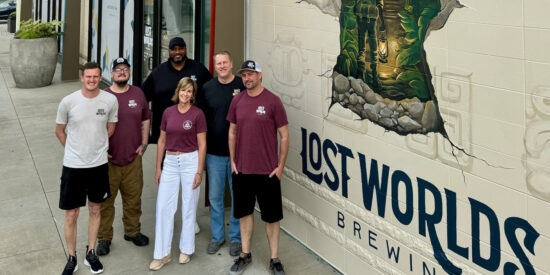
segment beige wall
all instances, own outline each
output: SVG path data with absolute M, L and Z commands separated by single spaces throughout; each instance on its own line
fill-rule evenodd
M 538 0 L 510 1 L 462 1 L 466 7 L 454 10 L 443 29 L 431 33 L 424 44 L 442 117 L 451 141 L 476 157 L 470 157 L 456 150 L 454 156 L 449 142 L 440 134 L 400 136 L 360 117 L 336 103 L 329 111 L 332 93 L 331 71 L 340 52 L 338 13 L 341 1 L 315 0 L 298 2 L 293 0 L 248 0 L 247 5 L 247 57 L 259 61 L 263 69 L 263 84 L 281 97 L 287 111 L 291 138 L 289 155 L 283 179 L 284 229 L 341 271 L 348 274 L 422 274 L 423 262 L 432 274 L 446 274 L 434 256 L 430 238 L 419 234 L 418 220 L 419 192 L 418 177 L 426 180 L 435 186 L 442 198 L 443 221 L 436 225 L 437 236 L 447 257 L 466 274 L 485 274 L 492 273 L 472 262 L 471 199 L 481 202 L 494 211 L 498 219 L 502 257 L 494 274 L 502 274 L 505 262 L 512 262 L 520 268 L 518 275 L 524 271 L 504 231 L 504 221 L 512 216 L 524 219 L 541 235 L 536 241 L 533 255 L 523 245 L 524 230 L 518 230 L 518 242 L 538 274 L 550 274 L 550 194 L 550 135 L 550 55 L 546 47 L 550 44 L 550 23 Z M 321 143 L 326 139 L 351 149 L 352 157 L 347 158 L 348 196 L 343 196 L 341 153 L 328 150 L 328 156 L 337 172 L 340 184 L 334 192 L 324 179 L 319 185 L 305 174 L 301 152 L 309 147 L 308 140 L 312 132 L 318 134 Z M 377 160 L 380 178 L 383 164 L 389 166 L 389 176 L 385 218 L 379 216 L 374 195 L 372 210 L 366 210 L 359 152 L 366 157 L 366 175 L 371 172 L 371 159 Z M 412 181 L 414 214 L 411 224 L 405 225 L 397 221 L 392 209 L 391 177 L 396 170 L 404 171 Z M 445 188 L 456 193 L 457 211 L 458 245 L 468 247 L 468 260 L 447 248 L 447 212 Z M 489 257 L 489 226 L 486 218 L 481 216 L 481 252 L 483 257 Z M 335 179 L 324 157 L 320 170 L 313 169 L 307 152 L 305 169 Z M 401 249 L 399 264 L 389 258 L 385 242 Z M 405 188 L 401 183 L 398 198 L 401 211 L 405 209 Z M 429 214 L 434 211 L 434 199 L 428 194 L 425 201 Z M 369 230 L 377 234 L 369 245 Z M 354 229 L 354 225 L 361 227 L 361 239 Z M 344 216 L 344 225 L 338 222 L 339 212 Z M 281 250 L 282 261 L 291 259 Z M 301 141 L 305 129 L 306 145 Z
M 224 50 L 225 51 L 229 51 L 232 55 L 234 63 L 234 72 L 236 72 L 243 61 L 244 51 L 244 0 L 240 0 L 236 1 L 216 1 L 216 21 L 214 53 Z

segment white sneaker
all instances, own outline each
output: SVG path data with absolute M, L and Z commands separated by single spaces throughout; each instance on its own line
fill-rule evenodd
M 200 228 L 197 222 L 195 222 L 195 234 L 198 234 L 200 232 Z

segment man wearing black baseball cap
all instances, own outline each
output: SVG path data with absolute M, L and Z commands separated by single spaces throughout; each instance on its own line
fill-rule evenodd
M 160 133 L 161 118 L 165 109 L 174 104 L 171 100 L 176 88 L 177 84 L 181 78 L 188 77 L 197 82 L 199 92 L 204 83 L 212 78 L 210 72 L 200 63 L 187 57 L 187 51 L 186 44 L 183 38 L 179 37 L 174 37 L 169 42 L 169 59 L 154 69 L 144 82 L 141 87 L 145 94 L 147 101 L 152 101 L 152 121 L 150 143 L 156 144 Z

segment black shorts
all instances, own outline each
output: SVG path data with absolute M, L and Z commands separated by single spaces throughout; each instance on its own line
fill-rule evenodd
M 69 210 L 81 207 L 86 205 L 86 197 L 90 202 L 101 203 L 108 199 L 111 195 L 110 190 L 108 172 L 108 164 L 106 164 L 90 168 L 71 168 L 63 166 L 61 180 L 60 193 L 59 208 L 65 210 Z
M 253 214 L 255 203 L 257 198 L 261 213 L 261 218 L 264 222 L 271 223 L 279 221 L 283 218 L 282 206 L 281 187 L 280 181 L 275 175 L 270 178 L 269 175 L 241 174 L 241 172 L 237 175 L 233 173 L 232 176 L 233 198 L 234 208 L 234 217 L 237 219 Z

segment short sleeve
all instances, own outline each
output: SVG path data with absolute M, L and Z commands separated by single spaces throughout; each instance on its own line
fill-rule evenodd
M 154 80 L 153 73 L 151 73 L 143 83 L 141 87 L 146 99 L 148 102 L 153 100 L 154 94 Z
M 208 82 L 201 87 L 197 93 L 196 98 L 195 106 L 199 107 L 200 109 L 205 110 L 206 104 L 204 96 L 205 90 L 205 86 L 206 86 Z
M 56 119 L 56 124 L 67 124 L 68 122 L 68 108 L 67 108 L 65 99 L 64 99 L 59 103 Z
M 199 88 L 199 90 L 202 86 L 203 85 L 211 79 L 213 78 L 209 71 L 208 70 L 205 66 L 199 63 L 200 67 L 201 65 L 201 69 L 200 78 L 201 78 L 198 84 Z
M 167 124 L 168 114 L 167 114 L 169 109 L 166 109 L 163 114 L 162 116 L 160 128 L 161 130 L 166 132 Z
M 226 119 L 228 121 L 231 123 L 232 123 L 236 124 L 236 107 L 235 107 L 238 101 L 237 98 L 234 98 L 231 103 L 230 105 Z
M 111 110 L 110 110 L 108 122 L 113 123 L 119 122 L 118 121 L 118 100 L 113 95 L 114 99 Z
M 198 113 L 196 119 L 196 132 L 199 133 L 207 132 L 207 124 L 205 116 L 202 110 L 198 108 Z
M 288 122 L 286 112 L 280 98 L 277 97 L 273 104 L 274 104 L 274 119 L 276 127 L 277 128 L 279 128 L 284 126 L 288 124 Z
M 142 115 L 141 120 L 143 121 L 151 119 L 151 115 L 152 115 L 150 110 L 149 105 L 142 90 L 137 87 L 136 88 L 140 93 L 139 97 L 142 103 Z

